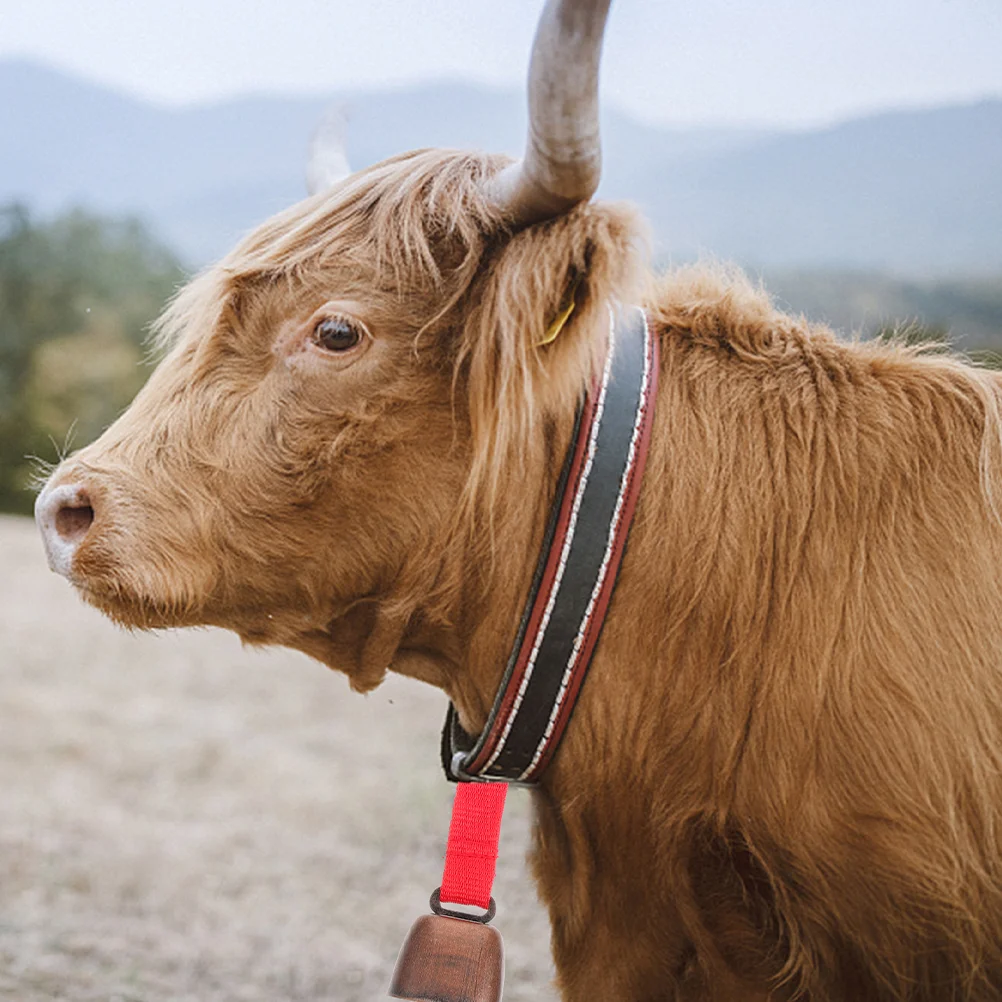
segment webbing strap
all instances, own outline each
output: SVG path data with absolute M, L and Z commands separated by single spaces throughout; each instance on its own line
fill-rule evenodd
M 488 908 L 495 874 L 500 830 L 508 784 L 461 782 L 456 784 L 456 789 L 440 894 L 441 902 Z

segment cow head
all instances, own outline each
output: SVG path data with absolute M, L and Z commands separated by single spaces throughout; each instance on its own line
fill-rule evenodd
M 601 357 L 608 299 L 629 296 L 637 267 L 634 217 L 624 209 L 587 204 L 598 179 L 597 59 L 608 2 L 567 2 L 547 6 L 533 53 L 530 144 L 524 161 L 438 151 L 406 154 L 352 175 L 269 221 L 179 293 L 158 324 L 165 357 L 129 409 L 99 439 L 60 465 L 39 497 L 36 511 L 52 567 L 69 578 L 88 601 L 130 628 L 212 624 L 234 629 L 247 641 L 291 645 L 347 672 L 358 689 L 371 688 L 404 648 L 422 652 L 414 672 L 442 685 L 435 631 L 464 618 L 461 596 L 484 595 L 498 534 L 517 526 L 517 566 L 528 561 L 577 400 Z M 569 294 L 576 298 L 572 317 L 557 340 L 543 346 L 546 330 Z

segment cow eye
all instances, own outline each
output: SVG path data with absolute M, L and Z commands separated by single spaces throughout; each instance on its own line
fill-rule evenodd
M 359 344 L 363 336 L 360 325 L 345 317 L 336 316 L 323 318 L 317 323 L 314 329 L 314 334 L 317 344 L 326 349 L 333 352 L 345 352 Z

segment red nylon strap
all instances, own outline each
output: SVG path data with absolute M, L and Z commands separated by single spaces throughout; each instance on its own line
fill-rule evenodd
M 456 788 L 440 894 L 441 902 L 488 908 L 495 874 L 500 830 L 508 784 L 503 782 L 459 782 Z

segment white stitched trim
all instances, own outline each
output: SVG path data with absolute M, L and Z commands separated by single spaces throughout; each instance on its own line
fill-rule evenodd
M 647 393 L 651 364 L 651 357 L 646 316 L 641 310 L 644 324 L 644 371 L 640 394 L 640 401 L 613 517 L 610 527 L 603 561 L 592 593 L 573 646 L 546 728 L 532 759 L 517 781 L 524 782 L 537 765 L 549 742 L 579 656 L 595 605 L 601 592 L 615 545 L 623 506 L 627 489 L 634 466 L 637 446 L 641 433 L 647 408 Z
M 559 561 L 546 606 L 539 628 L 536 632 L 533 645 L 514 702 L 495 750 L 486 764 L 478 772 L 483 773 L 493 765 L 501 753 L 523 700 L 548 623 L 557 598 L 573 540 L 581 501 L 593 463 L 610 378 L 615 347 L 615 325 L 613 312 L 610 306 L 609 340 L 599 397 L 595 407 L 589 439 L 586 459 L 578 484 Z

